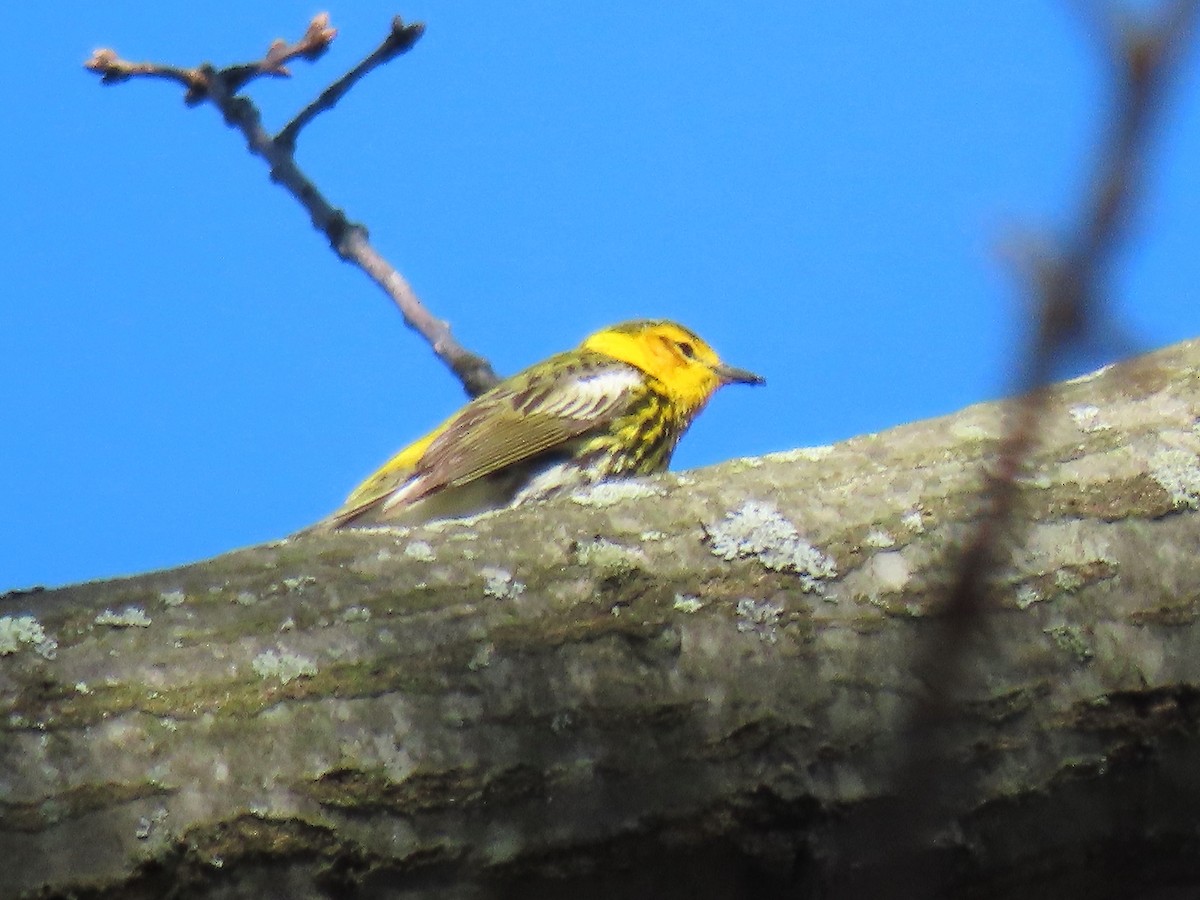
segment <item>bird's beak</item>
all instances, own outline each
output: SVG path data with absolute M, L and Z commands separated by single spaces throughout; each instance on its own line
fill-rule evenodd
M 760 385 L 765 384 L 765 378 L 747 370 L 734 367 L 723 364 L 719 364 L 712 369 L 723 384 L 738 383 L 752 385 Z

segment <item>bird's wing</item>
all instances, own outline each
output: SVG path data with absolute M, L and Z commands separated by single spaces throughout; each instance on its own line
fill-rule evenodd
M 442 488 L 461 486 L 537 456 L 589 431 L 606 425 L 628 408 L 645 376 L 628 364 L 597 354 L 579 358 L 573 353 L 571 359 L 553 360 L 517 375 L 508 382 L 468 403 L 462 410 L 427 437 L 402 451 L 362 484 L 331 518 L 335 528 L 379 505 L 393 514 Z
M 414 477 L 414 468 L 427 448 L 448 426 L 448 421 L 423 438 L 411 444 L 395 455 L 357 487 L 353 491 L 342 505 L 323 522 L 332 528 L 337 528 L 359 517 L 384 501 Z
M 465 407 L 429 445 L 416 467 L 422 485 L 421 496 L 445 486 L 460 486 L 541 454 L 589 431 L 603 427 L 627 409 L 645 377 L 638 370 L 622 362 L 599 356 L 549 366 L 516 376 L 506 390 L 483 396 Z

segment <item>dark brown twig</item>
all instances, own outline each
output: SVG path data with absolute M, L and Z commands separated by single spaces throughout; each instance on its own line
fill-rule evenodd
M 1062 241 L 1061 248 L 1035 260 L 1036 322 L 1017 385 L 1021 395 L 1001 446 L 995 470 L 990 475 L 983 519 L 958 568 L 958 576 L 948 610 L 953 621 L 982 604 L 985 588 L 1017 500 L 1018 478 L 1036 441 L 1040 416 L 1056 360 L 1086 337 L 1099 321 L 1109 275 L 1140 200 L 1146 157 L 1162 106 L 1161 102 L 1193 33 L 1200 4 L 1195 0 L 1175 0 L 1160 21 L 1126 22 L 1110 14 L 1108 29 L 1099 36 L 1117 54 L 1115 70 L 1119 79 L 1110 122 L 1077 228 Z
M 987 474 L 980 520 L 959 556 L 943 613 L 943 627 L 914 659 L 914 678 L 926 691 L 910 708 L 896 769 L 896 804 L 874 824 L 889 849 L 865 888 L 872 896 L 921 895 L 944 888 L 921 880 L 934 877 L 908 856 L 909 843 L 902 838 L 942 823 L 942 800 L 947 785 L 971 776 L 951 757 L 944 726 L 979 645 L 977 624 L 1004 551 L 1016 542 L 1020 478 L 1039 439 L 1040 425 L 1055 364 L 1066 351 L 1081 345 L 1100 325 L 1109 277 L 1140 200 L 1146 157 L 1167 88 L 1192 37 L 1200 4 L 1195 0 L 1174 0 L 1160 19 L 1139 22 L 1118 18 L 1112 8 L 1088 4 L 1088 22 L 1104 25 L 1097 33 L 1110 56 L 1117 83 L 1109 122 L 1077 225 L 1062 241 L 1034 257 L 1030 290 L 1036 300 L 1029 344 L 1017 376 L 1018 393 L 992 470 Z
M 411 49 L 424 32 L 424 25 L 420 23 L 407 24 L 398 16 L 393 19 L 391 31 L 378 48 L 322 92 L 319 96 L 278 132 L 275 138 L 276 143 L 289 148 L 294 147 L 300 131 L 319 114 L 332 109 L 356 82 L 374 69 Z
M 1118 17 L 1113 9 L 1089 3 L 1087 20 L 1096 30 L 1094 37 L 1108 52 L 1118 82 L 1106 134 L 1076 230 L 1065 238 L 1058 249 L 1043 249 L 1032 261 L 1035 323 L 1018 381 L 1019 398 L 999 450 L 997 464 L 988 477 L 985 511 L 975 534 L 963 554 L 947 611 L 951 621 L 964 621 L 983 603 L 987 584 L 1018 500 L 1018 479 L 1037 440 L 1038 428 L 1055 361 L 1096 327 L 1108 277 L 1132 221 L 1140 197 L 1145 161 L 1164 93 L 1193 32 L 1200 4 L 1193 0 L 1175 0 L 1160 21 L 1138 22 Z M 942 666 L 949 657 L 939 654 Z
M 408 326 L 423 336 L 435 353 L 460 380 L 468 394 L 475 396 L 495 384 L 498 379 L 487 360 L 461 346 L 452 335 L 448 323 L 429 313 L 404 277 L 370 244 L 366 228 L 350 220 L 343 211 L 333 206 L 298 166 L 292 149 L 299 130 L 319 113 L 333 106 L 357 80 L 374 68 L 409 49 L 424 30 L 421 24 L 406 25 L 397 17 L 392 24 L 391 33 L 380 47 L 301 112 L 275 139 L 265 130 L 257 105 L 237 92 L 258 76 L 288 77 L 287 62 L 295 58 L 317 59 L 336 35 L 325 13 L 313 18 L 303 38 L 293 44 L 276 40 L 262 60 L 217 69 L 207 64 L 191 69 L 153 63 L 134 63 L 121 59 L 114 50 L 97 50 L 84 66 L 100 75 L 103 84 L 119 83 L 138 76 L 173 80 L 188 89 L 184 100 L 193 105 L 207 100 L 220 110 L 226 123 L 243 134 L 249 150 L 269 164 L 271 179 L 286 189 L 308 212 L 315 228 L 323 232 L 339 257 L 356 265 L 393 299 Z

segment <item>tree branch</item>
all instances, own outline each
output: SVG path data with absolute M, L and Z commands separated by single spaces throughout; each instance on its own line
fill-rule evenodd
M 423 32 L 422 24 L 406 25 L 397 16 L 388 37 L 374 53 L 327 89 L 274 138 L 265 130 L 257 105 L 237 92 L 259 75 L 283 77 L 290 75 L 284 64 L 294 58 L 315 59 L 321 55 L 336 35 L 325 13 L 313 19 L 302 39 L 293 44 L 276 40 L 262 60 L 219 69 L 207 64 L 191 69 L 153 63 L 131 63 L 109 49 L 97 50 L 84 66 L 100 75 L 103 84 L 116 84 L 137 77 L 168 79 L 187 87 L 185 101 L 192 105 L 209 101 L 220 111 L 226 123 L 242 133 L 251 152 L 269 164 L 271 179 L 282 186 L 306 209 L 315 228 L 322 232 L 340 258 L 356 265 L 393 300 L 408 326 L 422 335 L 442 362 L 449 367 L 471 397 L 480 394 L 499 380 L 487 360 L 461 346 L 453 336 L 449 324 L 428 312 L 404 277 L 371 245 L 365 226 L 350 220 L 342 210 L 332 205 L 296 164 L 293 144 L 301 128 L 322 111 L 332 107 L 356 81 L 372 69 L 408 50 Z
M 252 62 L 230 65 L 216 72 L 208 65 L 187 69 L 165 64 L 146 62 L 135 63 L 124 60 L 113 50 L 107 48 L 97 49 L 85 64 L 86 68 L 99 74 L 103 84 L 117 84 L 139 76 L 173 80 L 188 88 L 184 101 L 193 106 L 206 99 L 213 74 L 221 78 L 228 93 L 236 93 L 256 78 L 265 75 L 273 77 L 291 77 L 285 64 L 296 57 L 314 61 L 324 54 L 337 33 L 329 24 L 329 15 L 322 13 L 313 18 L 301 40 L 291 44 L 281 39 L 274 40 L 263 58 Z
M 881 858 L 869 827 L 891 801 L 906 709 L 942 688 L 911 677 L 913 645 L 939 634 L 946 614 L 946 548 L 958 545 L 978 515 L 977 472 L 1004 428 L 1005 405 L 989 404 L 840 444 L 619 485 L 461 522 L 296 538 L 145 576 L 0 598 L 0 896 L 262 895 L 264 883 L 288 895 L 777 897 L 868 896 Z M 944 732 L 946 759 L 970 765 L 975 777 L 946 779 L 932 820 L 910 846 L 932 880 L 923 896 L 1134 895 L 1160 885 L 1200 884 L 1194 809 L 1200 801 L 1200 563 L 1194 549 L 1200 538 L 1200 342 L 1189 342 L 1049 391 L 1027 496 L 1027 539 L 997 570 Z
M 424 32 L 423 23 L 405 24 L 398 15 L 393 19 L 391 31 L 378 48 L 327 88 L 278 133 L 274 139 L 277 144 L 293 150 L 300 131 L 320 113 L 332 109 L 341 98 L 363 77 L 375 68 L 388 62 L 411 49 Z

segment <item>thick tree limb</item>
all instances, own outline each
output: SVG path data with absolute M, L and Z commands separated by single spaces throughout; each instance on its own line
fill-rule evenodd
M 1003 409 L 995 403 L 826 448 L 737 462 L 452 524 L 285 540 L 175 570 L 0 599 L 0 895 L 176 895 L 547 896 L 849 896 L 872 876 L 890 837 L 870 832 L 893 796 L 900 715 L 929 688 L 911 667 L 938 628 L 959 547 L 979 510 L 979 474 L 1002 434 Z M 1029 528 L 993 582 L 945 723 L 946 767 L 938 788 L 944 814 L 911 842 L 942 896 L 1122 896 L 1148 885 L 1200 884 L 1200 765 L 1200 433 L 1200 342 L 1190 342 L 1053 390 L 1023 490 Z

